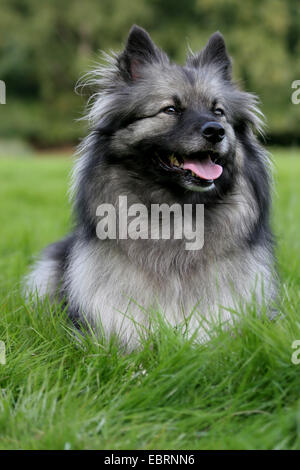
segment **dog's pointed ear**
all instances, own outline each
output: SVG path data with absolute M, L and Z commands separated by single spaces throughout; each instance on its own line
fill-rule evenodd
M 126 45 L 124 50 L 119 57 L 119 67 L 121 72 L 125 79 L 132 81 L 137 80 L 140 76 L 140 70 L 145 64 L 154 62 L 159 60 L 158 50 L 148 33 L 142 28 L 134 24 L 130 30 Z
M 220 32 L 215 32 L 209 39 L 207 43 L 201 51 L 197 55 L 193 55 L 188 58 L 187 64 L 196 68 L 212 64 L 216 66 L 222 75 L 225 80 L 231 80 L 232 74 L 232 63 L 227 51 L 224 39 Z

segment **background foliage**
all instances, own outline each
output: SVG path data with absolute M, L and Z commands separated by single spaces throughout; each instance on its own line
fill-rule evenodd
M 74 122 L 81 114 L 84 100 L 73 92 L 77 80 L 98 59 L 100 50 L 122 49 L 128 31 L 133 23 L 138 23 L 150 31 L 154 40 L 170 54 L 173 59 L 183 63 L 188 44 L 194 50 L 200 49 L 215 30 L 220 30 L 224 35 L 230 52 L 234 58 L 234 72 L 237 79 L 241 80 L 245 88 L 256 93 L 260 96 L 269 123 L 269 134 L 273 142 L 289 144 L 300 141 L 299 116 L 300 106 L 293 105 L 290 98 L 292 81 L 300 78 L 300 63 L 298 59 L 300 52 L 300 3 L 296 0 L 281 1 L 277 0 L 186 0 L 182 3 L 171 0 L 61 0 L 42 2 L 37 0 L 2 0 L 0 20 L 0 78 L 7 83 L 7 106 L 1 107 L 2 115 L 0 136 L 13 137 L 17 136 L 39 145 L 72 143 L 84 133 L 83 124 Z

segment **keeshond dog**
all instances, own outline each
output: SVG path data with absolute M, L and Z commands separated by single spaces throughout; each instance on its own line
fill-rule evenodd
M 255 302 L 258 312 L 265 305 L 271 305 L 276 295 L 276 275 L 274 271 L 273 238 L 269 224 L 271 175 L 268 155 L 255 136 L 263 124 L 255 95 L 240 90 L 231 75 L 232 66 L 222 35 L 217 32 L 212 35 L 203 49 L 196 54 L 189 52 L 185 66 L 174 64 L 163 51 L 155 45 L 146 30 L 133 25 L 122 53 L 106 56 L 106 62 L 98 68 L 87 82 L 96 87 L 88 112 L 91 131 L 81 145 L 74 171 L 72 188 L 76 223 L 73 232 L 65 239 L 49 246 L 36 263 L 26 282 L 27 292 L 56 301 L 63 301 L 69 316 L 76 325 L 88 323 L 108 337 L 116 335 L 129 351 L 140 343 L 140 328 L 151 329 L 151 312 L 159 311 L 171 326 L 186 324 L 189 334 L 206 341 L 211 322 L 226 325 L 233 323 L 235 312 L 241 312 L 248 303 Z M 102 203 L 115 206 L 119 196 L 126 196 L 129 204 L 142 204 L 148 208 L 154 204 L 204 206 L 204 246 L 197 250 L 185 250 L 185 238 L 153 239 L 144 237 L 99 239 L 97 235 L 97 209 Z

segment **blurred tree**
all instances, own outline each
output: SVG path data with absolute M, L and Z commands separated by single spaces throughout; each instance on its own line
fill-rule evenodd
M 170 54 L 173 59 L 183 63 L 188 45 L 194 50 L 200 49 L 215 30 L 220 30 L 224 35 L 230 52 L 234 58 L 234 76 L 243 82 L 243 86 L 259 95 L 263 104 L 263 109 L 268 118 L 270 132 L 274 141 L 290 143 L 292 139 L 300 141 L 299 116 L 300 108 L 291 104 L 290 98 L 292 81 L 300 78 L 300 4 L 298 0 L 263 0 L 186 0 L 182 3 L 171 0 L 72 0 L 50 0 L 43 2 L 36 0 L 2 0 L 0 22 L 0 78 L 7 83 L 7 104 L 0 128 L 1 135 L 22 137 L 40 145 L 57 145 L 76 141 L 84 132 L 82 123 L 74 123 L 82 111 L 83 99 L 74 94 L 74 87 L 78 78 L 97 60 L 100 50 L 121 49 L 131 24 L 137 23 L 149 30 L 154 40 Z

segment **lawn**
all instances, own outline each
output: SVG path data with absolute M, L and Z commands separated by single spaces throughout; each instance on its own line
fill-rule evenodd
M 20 280 L 35 254 L 43 247 L 66 233 L 71 224 L 67 190 L 71 158 L 51 158 L 13 157 L 0 159 L 0 220 L 1 232 L 0 255 L 0 339 L 6 344 L 6 365 L 0 365 L 0 449 L 300 449 L 300 366 L 292 363 L 292 342 L 300 337 L 300 268 L 299 263 L 300 241 L 300 152 L 296 150 L 276 150 L 274 154 L 275 184 L 273 224 L 277 239 L 278 266 L 282 281 L 281 308 L 282 315 L 272 322 L 255 314 L 255 306 L 232 333 L 224 332 L 205 345 L 196 346 L 176 332 L 161 323 L 159 334 L 146 344 L 144 350 L 125 356 L 120 354 L 113 344 L 98 344 L 86 337 L 80 345 L 74 340 L 63 312 L 54 312 L 47 316 L 25 304 L 20 294 Z

